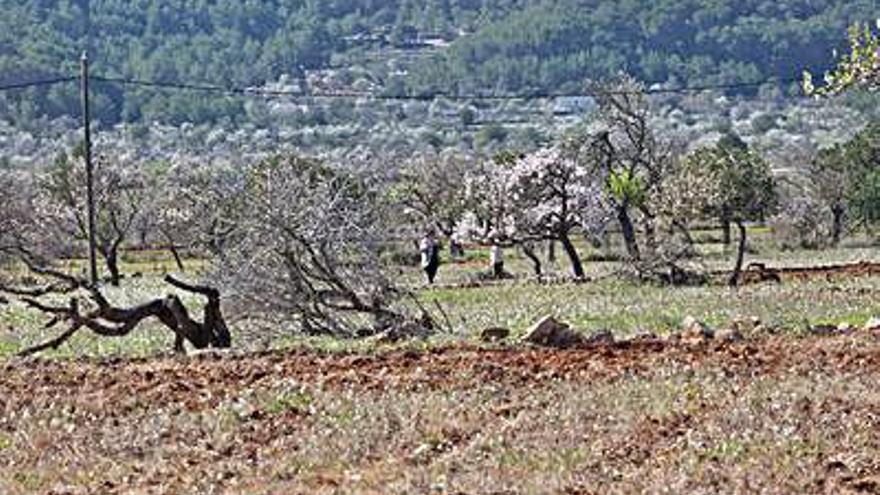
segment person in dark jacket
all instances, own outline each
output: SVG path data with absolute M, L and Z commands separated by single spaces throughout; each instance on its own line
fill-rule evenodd
M 425 272 L 428 283 L 433 285 L 440 263 L 439 255 L 440 247 L 433 231 L 428 231 L 420 242 L 421 266 Z

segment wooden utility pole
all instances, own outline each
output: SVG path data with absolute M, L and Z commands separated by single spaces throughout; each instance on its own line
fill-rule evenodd
M 92 285 L 97 287 L 98 283 L 96 252 L 96 235 L 95 228 L 96 220 L 93 179 L 94 174 L 91 150 L 90 119 L 89 88 L 89 64 L 87 52 L 83 52 L 81 60 L 81 89 L 82 111 L 84 134 L 84 156 L 86 168 L 87 192 L 88 218 L 89 256 L 90 280 Z

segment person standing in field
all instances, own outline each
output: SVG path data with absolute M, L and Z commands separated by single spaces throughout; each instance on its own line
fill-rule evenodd
M 421 240 L 419 245 L 421 257 L 421 266 L 425 272 L 428 283 L 433 284 L 440 264 L 439 255 L 440 247 L 433 231 L 429 230 Z
M 490 263 L 492 267 L 492 271 L 494 279 L 499 279 L 503 278 L 504 272 L 504 263 L 503 250 L 498 239 L 497 235 L 492 235 L 492 244 L 490 248 Z

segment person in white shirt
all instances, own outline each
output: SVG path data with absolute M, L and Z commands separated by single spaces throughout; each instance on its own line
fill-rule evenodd
M 436 239 L 433 231 L 428 231 L 425 236 L 421 239 L 419 246 L 421 257 L 421 265 L 426 275 L 427 282 L 432 285 L 435 278 L 440 264 L 439 255 L 439 244 Z
M 490 249 L 490 262 L 492 266 L 493 274 L 494 278 L 499 279 L 503 277 L 504 273 L 504 269 L 503 267 L 504 263 L 503 250 L 497 239 L 493 239 L 493 243 Z

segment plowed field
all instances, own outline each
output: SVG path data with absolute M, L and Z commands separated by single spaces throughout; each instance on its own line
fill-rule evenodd
M 820 337 L 762 336 L 732 344 L 711 343 L 694 346 L 656 341 L 566 350 L 457 347 L 428 350 L 391 350 L 370 354 L 321 354 L 309 351 L 108 361 L 10 361 L 0 365 L 0 493 L 94 493 L 451 494 L 609 493 L 880 493 L 880 337 L 865 332 L 847 336 Z

